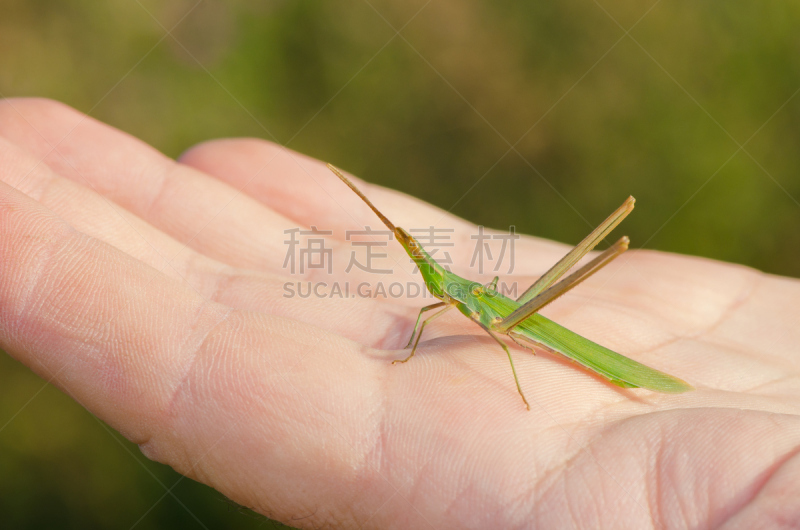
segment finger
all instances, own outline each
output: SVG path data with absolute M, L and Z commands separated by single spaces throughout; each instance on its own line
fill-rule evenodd
M 180 161 L 216 177 L 236 187 L 246 186 L 251 196 L 273 209 L 304 225 L 325 220 L 324 226 L 340 231 L 360 229 L 367 224 L 383 227 L 373 212 L 364 204 L 326 167 L 325 163 L 271 142 L 257 139 L 223 139 L 202 143 L 181 155 Z M 366 195 L 379 201 L 378 207 L 392 213 L 392 220 L 399 226 L 416 226 L 421 220 L 446 217 L 448 223 L 468 226 L 469 224 L 426 203 L 400 193 L 383 188 L 354 177 L 352 179 Z
M 3 184 L 0 188 L 0 238 L 4 258 L 0 263 L 0 346 L 134 441 L 149 456 L 210 485 L 241 504 L 284 516 L 300 513 L 308 506 L 326 506 L 327 516 L 342 517 L 340 511 L 364 500 L 375 507 L 390 494 L 385 483 L 366 484 L 359 474 L 364 457 L 364 438 L 376 432 L 380 414 L 375 413 L 384 363 L 364 357 L 352 343 L 316 328 L 284 319 L 231 309 L 204 300 L 195 293 L 109 246 L 79 233 L 29 198 Z M 340 479 L 328 483 L 319 480 L 319 469 L 324 466 Z
M 45 162 L 59 174 L 93 190 L 158 228 L 178 241 L 222 262 L 239 267 L 261 270 L 268 269 L 278 260 L 272 259 L 284 249 L 286 220 L 231 186 L 171 160 L 142 142 L 59 103 L 37 99 L 17 99 L 0 102 L 0 134 Z
M 404 333 L 413 312 L 372 298 L 357 300 L 349 297 L 349 283 L 341 290 L 332 292 L 333 286 L 310 285 L 308 281 L 229 267 L 186 247 L 129 212 L 85 187 L 54 174 L 49 168 L 16 147 L 0 138 L 0 163 L 2 179 L 49 209 L 79 232 L 104 242 L 192 289 L 206 300 L 221 303 L 233 308 L 280 315 L 306 322 L 374 347 L 395 347 L 402 339 L 396 336 Z M 352 293 L 359 294 L 354 283 Z

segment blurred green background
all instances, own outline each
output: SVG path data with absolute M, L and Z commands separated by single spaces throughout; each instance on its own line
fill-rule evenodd
M 637 198 L 637 210 L 624 227 L 634 246 L 698 255 L 749 265 L 771 273 L 800 277 L 800 6 L 797 2 L 573 0 L 550 2 L 422 0 L 183 1 L 3 0 L 0 4 L 0 96 L 42 96 L 57 99 L 147 141 L 172 157 L 199 141 L 226 136 L 258 136 L 339 165 L 364 178 L 413 194 L 479 224 L 575 243 L 631 193 Z M 273 523 L 233 505 L 219 494 L 146 459 L 133 446 L 53 388 L 4 355 L 0 359 L 0 511 L 3 527 L 270 528 Z

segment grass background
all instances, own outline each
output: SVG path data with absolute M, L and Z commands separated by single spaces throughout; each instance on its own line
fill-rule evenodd
M 685 0 L 566 0 L 559 2 L 416 0 L 167 1 L 3 0 L 0 4 L 0 97 L 39 96 L 57 99 L 146 141 L 173 157 L 197 142 L 224 136 L 259 136 L 336 164 L 364 178 L 413 194 L 478 224 L 576 243 L 630 193 L 637 198 L 637 210 L 624 227 L 634 246 L 697 255 L 749 265 L 768 272 L 798 277 L 800 273 L 800 4 L 773 0 L 698 3 Z M 271 528 L 275 524 L 233 505 L 217 493 L 142 457 L 138 450 L 83 409 L 3 354 L 0 358 L 0 514 L 8 528 L 174 528 Z

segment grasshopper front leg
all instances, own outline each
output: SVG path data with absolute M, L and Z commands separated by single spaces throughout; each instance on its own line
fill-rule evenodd
M 412 344 L 413 341 L 416 334 L 416 331 L 420 323 L 421 318 L 424 313 L 430 310 L 443 306 L 445 302 L 439 302 L 422 308 L 419 313 L 415 324 L 412 330 L 411 336 L 407 344 L 404 348 L 405 349 L 409 348 Z
M 422 322 L 411 352 L 409 356 L 405 359 L 392 361 L 392 364 L 400 363 L 404 363 L 411 359 L 414 355 L 418 344 L 422 335 L 425 325 L 445 313 L 454 306 L 449 305 L 439 312 L 429 317 Z M 432 309 L 439 306 L 444 305 L 444 301 L 424 308 L 420 312 L 420 317 L 423 311 Z

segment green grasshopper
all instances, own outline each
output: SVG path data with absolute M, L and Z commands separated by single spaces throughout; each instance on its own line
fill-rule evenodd
M 505 334 L 521 347 L 534 351 L 532 346 L 521 344 L 521 340 L 553 353 L 559 353 L 591 370 L 616 385 L 627 388 L 638 387 L 665 393 L 681 393 L 694 389 L 684 381 L 639 363 L 591 341 L 536 313 L 548 304 L 587 278 L 628 249 L 629 239 L 625 236 L 588 263 L 559 282 L 560 278 L 612 231 L 633 210 L 635 199 L 630 197 L 600 225 L 515 300 L 511 299 L 496 291 L 499 276 L 485 286 L 477 282 L 467 280 L 446 270 L 432 258 L 406 230 L 391 223 L 352 182 L 335 167 L 328 163 L 327 167 L 363 200 L 392 232 L 418 267 L 429 292 L 441 301 L 421 309 L 406 348 L 413 346 L 409 356 L 391 363 L 406 362 L 413 357 L 425 326 L 454 307 L 481 327 L 504 349 L 509 358 L 517 389 L 529 411 L 530 407 L 521 388 L 509 349 L 498 335 Z M 427 311 L 444 308 L 423 321 L 422 317 Z

